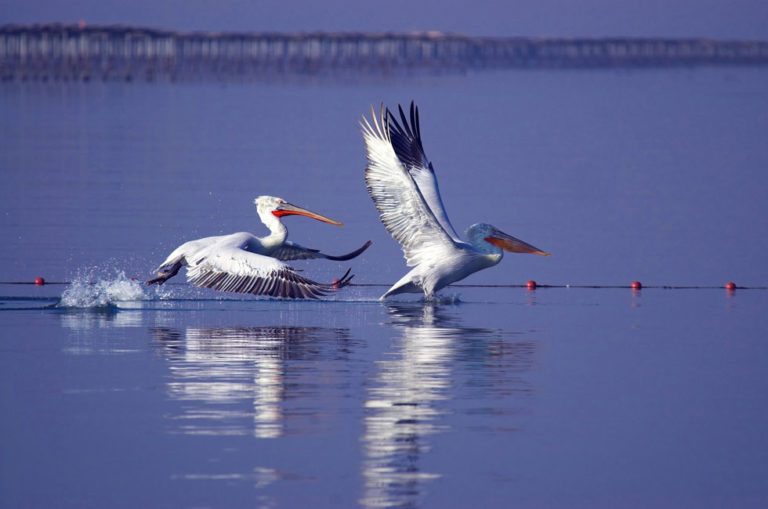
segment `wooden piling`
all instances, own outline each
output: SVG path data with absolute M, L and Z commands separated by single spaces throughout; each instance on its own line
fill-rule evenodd
M 178 79 L 213 74 L 223 77 L 245 78 L 273 73 L 372 72 L 448 71 L 495 68 L 611 67 L 722 65 L 768 65 L 768 42 L 697 39 L 588 38 L 481 38 L 431 32 L 405 34 L 329 33 L 187 33 L 126 26 L 44 25 L 0 25 L 0 80 L 89 80 Z

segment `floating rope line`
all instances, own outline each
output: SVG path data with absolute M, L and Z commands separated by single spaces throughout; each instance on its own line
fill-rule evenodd
M 0 283 L 0 284 L 5 285 L 33 285 L 37 286 L 60 285 L 68 285 L 72 283 L 65 281 L 63 282 L 49 282 L 47 281 L 40 283 L 33 281 L 32 282 L 26 281 L 4 281 Z M 89 284 L 95 284 L 94 282 Z
M 524 284 L 455 284 L 449 285 L 455 287 L 480 288 L 525 288 L 531 290 L 542 288 L 564 288 L 587 289 L 631 289 L 635 290 L 648 289 L 691 290 L 713 289 L 740 290 L 768 290 L 768 286 L 744 286 L 729 282 L 724 285 L 644 285 L 636 281 L 629 284 L 541 284 L 531 280 Z M 71 285 L 71 281 L 48 282 L 38 278 L 34 281 L 0 281 L 0 285 L 31 285 L 38 286 L 61 285 Z M 392 284 L 382 283 L 350 283 L 349 286 L 364 287 L 390 287 Z M 171 282 L 164 285 L 182 286 L 188 284 L 184 282 Z M 139 282 L 136 277 L 129 280 Z M 90 282 L 86 284 L 94 285 L 98 282 Z
M 542 284 L 536 283 L 533 285 L 527 284 L 451 284 L 450 287 L 489 288 L 524 288 L 532 290 L 542 288 L 565 288 L 588 289 L 632 289 L 636 290 L 645 289 L 695 290 L 706 289 L 723 289 L 732 290 L 739 289 L 762 290 L 768 290 L 768 286 L 746 286 L 712 285 L 643 285 L 642 288 L 637 288 L 631 284 L 620 285 L 602 284 L 589 285 L 573 284 Z M 391 286 L 390 284 L 370 283 L 352 283 L 348 286 L 369 287 L 387 287 Z

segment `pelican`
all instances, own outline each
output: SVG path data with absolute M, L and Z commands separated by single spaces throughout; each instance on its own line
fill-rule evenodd
M 480 270 L 494 266 L 501 261 L 504 251 L 550 256 L 550 254 L 501 231 L 492 225 L 484 223 L 473 224 L 466 232 L 466 241 L 460 238 L 449 221 L 441 199 L 433 166 L 425 154 L 420 133 L 418 110 L 412 101 L 410 109 L 410 123 L 399 105 L 400 124 L 391 112 L 382 105 L 378 117 L 371 107 L 371 122 L 364 116 L 360 123 L 366 147 L 368 163 L 365 172 L 366 185 L 385 227 L 402 246 L 407 265 L 413 268 L 381 296 L 382 300 L 392 295 L 403 293 L 423 293 L 427 299 L 433 299 L 435 292 Z
M 321 215 L 291 204 L 280 198 L 269 196 L 260 196 L 254 200 L 260 218 L 270 231 L 268 236 L 258 237 L 246 232 L 203 238 L 186 242 L 173 251 L 156 270 L 157 276 L 147 281 L 145 285 L 161 284 L 177 274 L 182 266 L 187 265 L 187 281 L 193 285 L 223 291 L 291 298 L 317 298 L 334 289 L 348 285 L 353 276 L 349 275 L 349 270 L 338 280 L 330 284 L 318 283 L 300 275 L 292 267 L 282 262 L 288 260 L 322 258 L 338 261 L 353 259 L 367 249 L 372 241 L 367 242 L 358 249 L 345 255 L 333 256 L 286 240 L 288 231 L 280 218 L 289 215 L 301 215 L 335 225 L 343 224 Z

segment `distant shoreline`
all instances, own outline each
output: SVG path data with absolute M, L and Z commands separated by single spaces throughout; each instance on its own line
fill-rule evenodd
M 472 70 L 526 68 L 622 68 L 717 65 L 768 65 L 768 41 L 677 38 L 590 38 L 474 37 L 436 32 L 402 33 L 268 33 L 186 32 L 116 25 L 0 25 L 0 78 L 4 81 L 88 81 L 177 80 L 209 75 L 246 79 L 278 74 L 299 74 L 320 75 L 338 72 L 353 73 L 451 72 Z

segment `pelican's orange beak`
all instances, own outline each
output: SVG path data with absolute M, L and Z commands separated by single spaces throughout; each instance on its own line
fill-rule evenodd
M 340 226 L 344 224 L 339 222 L 338 222 L 321 215 L 286 202 L 284 202 L 275 207 L 277 208 L 271 213 L 278 218 L 287 215 L 301 215 L 315 219 L 324 222 Z
M 489 236 L 484 238 L 486 241 L 504 250 L 517 253 L 526 253 L 547 256 L 552 255 L 548 252 L 545 252 L 525 242 L 498 230 L 493 230 L 493 233 Z

